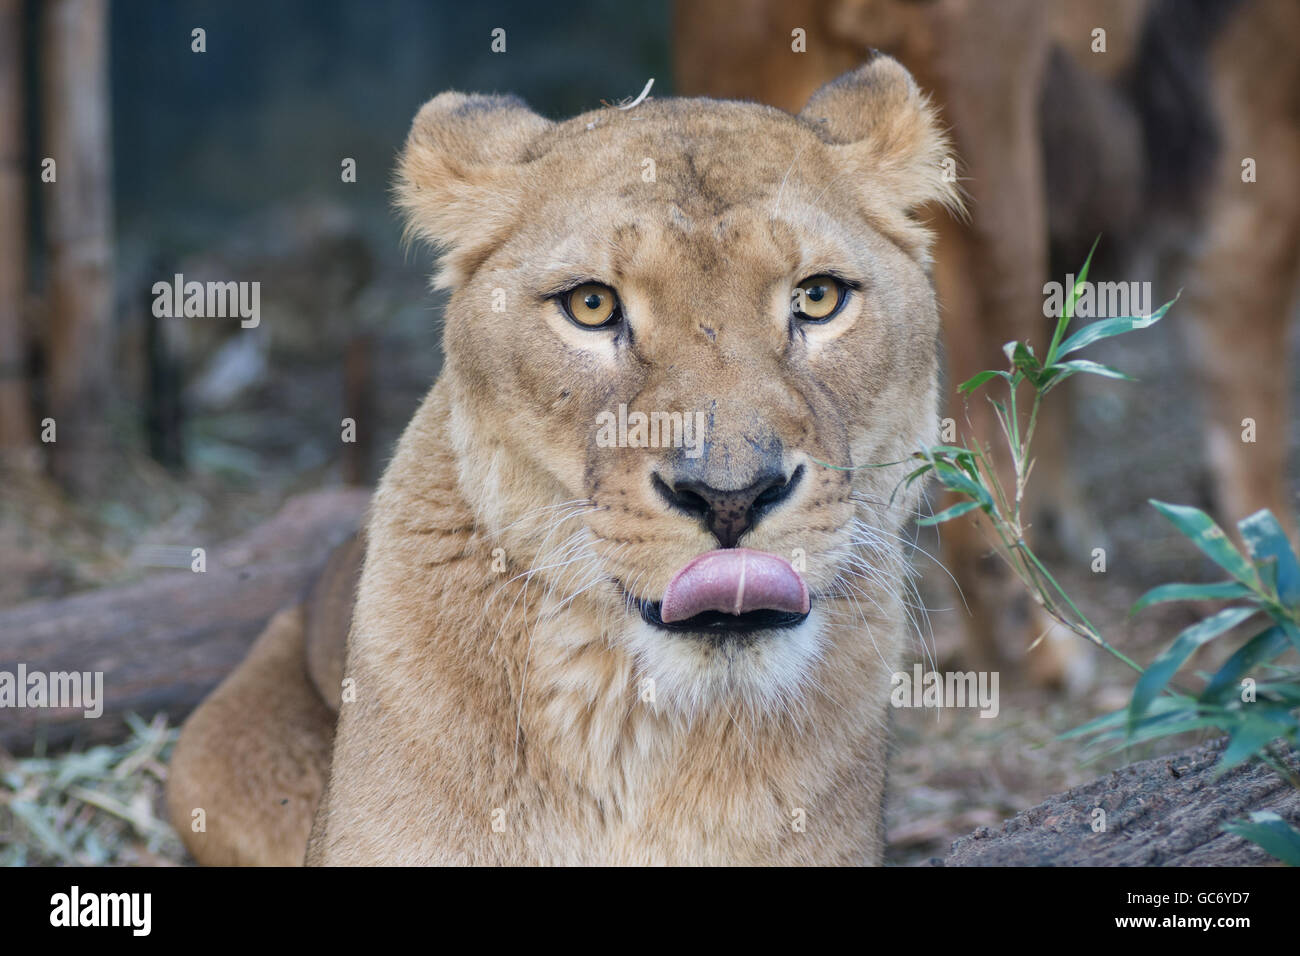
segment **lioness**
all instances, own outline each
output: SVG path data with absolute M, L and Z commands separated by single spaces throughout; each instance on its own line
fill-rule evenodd
M 245 663 L 188 721 L 175 755 L 169 797 L 174 822 L 199 861 L 315 863 L 638 864 L 879 863 L 890 685 L 906 637 L 901 533 L 919 489 L 890 498 L 906 468 L 848 468 L 897 461 L 937 437 L 937 313 L 930 279 L 929 232 L 912 214 L 925 203 L 958 201 L 942 170 L 949 149 L 926 98 L 899 63 L 883 55 L 817 91 L 797 116 L 761 105 L 698 99 L 653 100 L 550 123 L 513 97 L 440 94 L 418 112 L 401 158 L 397 194 L 412 232 L 442 250 L 439 284 L 452 290 L 444 325 L 445 369 L 401 439 L 374 499 L 345 665 L 335 655 L 356 546 L 335 561 L 317 600 L 277 616 Z M 636 425 L 638 414 L 665 424 L 656 442 Z M 603 436 L 610 415 L 628 423 Z

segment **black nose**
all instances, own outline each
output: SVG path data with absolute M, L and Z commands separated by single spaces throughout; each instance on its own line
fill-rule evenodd
M 652 481 L 657 491 L 672 506 L 701 519 L 723 548 L 735 547 L 741 536 L 756 524 L 759 519 L 791 494 L 802 478 L 803 468 L 801 464 L 788 478 L 783 472 L 766 472 L 745 488 L 734 490 L 720 490 L 698 480 L 681 480 L 670 483 L 657 474 L 653 475 Z

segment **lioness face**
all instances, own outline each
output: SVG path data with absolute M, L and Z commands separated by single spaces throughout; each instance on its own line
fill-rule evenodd
M 767 707 L 798 695 L 827 641 L 868 641 L 860 614 L 888 621 L 892 613 L 861 609 L 882 582 L 896 578 L 897 536 L 912 496 L 888 502 L 905 469 L 846 468 L 897 461 L 932 438 L 936 423 L 936 309 L 927 271 L 927 238 L 909 214 L 925 200 L 950 198 L 941 178 L 942 140 L 910 78 L 891 60 L 882 57 L 817 94 L 799 117 L 755 105 L 698 100 L 652 101 L 551 125 L 512 100 L 439 96 L 418 117 L 404 158 L 402 198 L 416 227 L 448 248 L 441 281 L 453 288 L 444 334 L 464 492 L 519 574 L 529 576 L 543 619 L 580 600 L 601 610 L 602 638 L 629 651 L 662 705 L 692 712 L 734 699 Z

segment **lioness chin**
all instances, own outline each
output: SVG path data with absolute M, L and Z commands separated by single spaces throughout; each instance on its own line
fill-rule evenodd
M 413 235 L 436 243 L 442 255 L 438 283 L 452 291 L 445 315 L 445 370 L 404 434 L 376 494 L 342 673 L 303 663 L 303 612 L 280 615 L 244 666 L 191 718 L 178 748 L 170 795 L 173 817 L 200 861 L 284 862 L 307 843 L 308 863 L 589 864 L 871 863 L 881 860 L 889 682 L 905 639 L 902 530 L 918 490 L 891 500 L 900 469 L 827 467 L 896 462 L 936 436 L 938 320 L 928 270 L 929 234 L 914 216 L 928 202 L 957 202 L 942 170 L 947 148 L 927 101 L 897 62 L 882 56 L 818 91 L 798 116 L 753 104 L 668 98 L 551 123 L 512 98 L 443 93 L 419 111 L 401 158 L 397 194 Z M 286 717 L 257 727 L 267 708 L 257 696 L 273 671 Z M 255 754 L 241 753 L 232 720 L 259 738 Z M 323 796 L 333 704 L 344 687 Z M 207 807 L 204 834 L 189 826 L 196 806 Z

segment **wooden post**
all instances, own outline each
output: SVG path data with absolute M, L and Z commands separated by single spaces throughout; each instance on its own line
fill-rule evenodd
M 10 462 L 29 457 L 34 448 L 34 430 L 27 380 L 27 347 L 24 322 L 28 267 L 26 197 L 32 158 L 25 146 L 22 0 L 0 0 L 0 208 L 5 212 L 0 217 L 0 460 Z
M 106 403 L 110 393 L 112 307 L 113 303 L 111 171 L 105 0 L 49 0 L 44 4 L 42 76 L 45 156 L 55 161 L 55 182 L 41 182 L 48 253 L 48 282 L 46 334 L 47 406 L 57 430 L 57 440 L 50 448 L 54 475 L 70 490 L 85 491 L 95 484 L 108 450 Z

